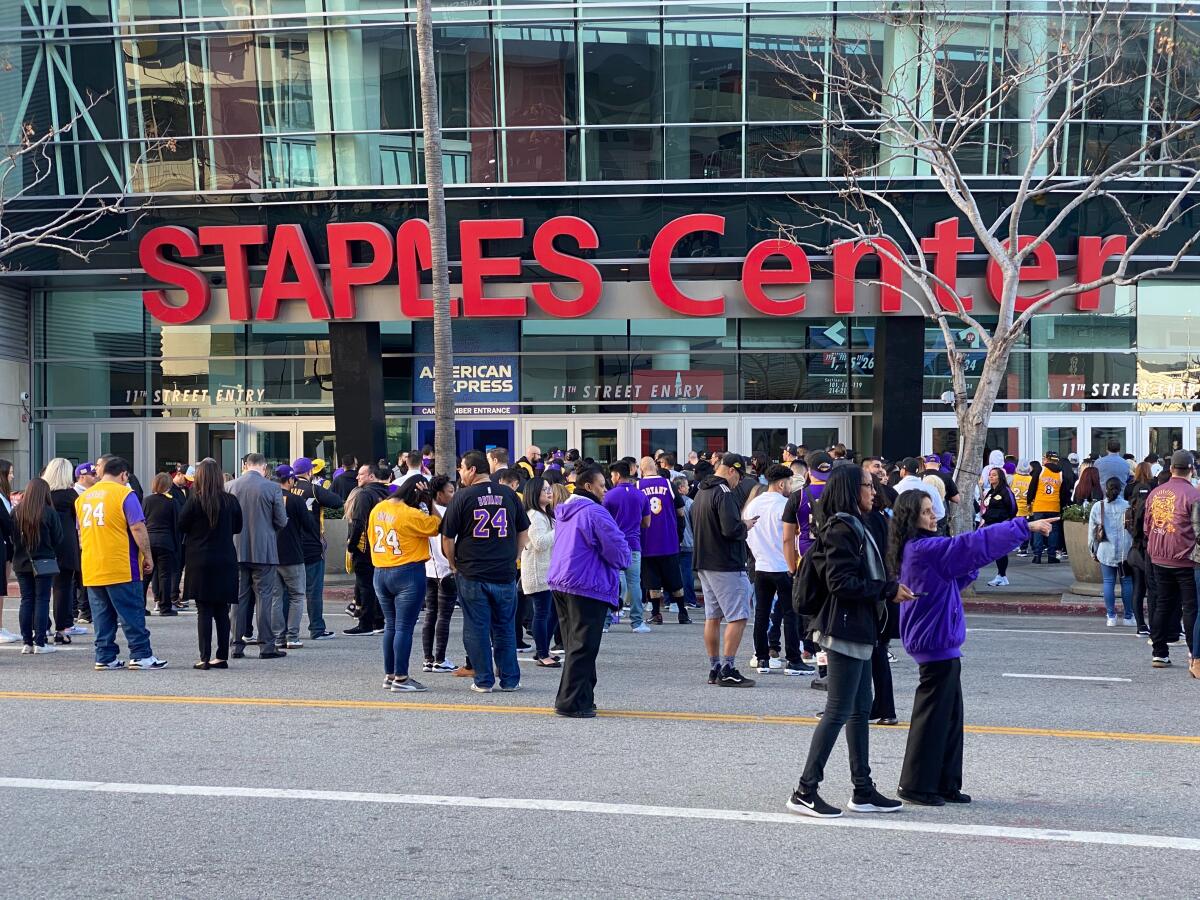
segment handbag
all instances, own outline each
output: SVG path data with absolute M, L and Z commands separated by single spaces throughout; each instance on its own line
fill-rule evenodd
M 31 559 L 31 565 L 33 570 L 33 574 L 38 577 L 58 575 L 61 572 L 56 559 Z
M 1094 543 L 1098 545 L 1108 540 L 1105 529 L 1104 520 L 1105 512 L 1104 501 L 1100 501 L 1101 513 L 1101 522 L 1094 527 Z

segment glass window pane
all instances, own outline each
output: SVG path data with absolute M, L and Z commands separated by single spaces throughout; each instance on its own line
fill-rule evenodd
M 496 100 L 493 73 L 493 49 L 489 27 L 472 25 L 446 25 L 434 28 L 434 42 L 443 129 L 481 127 L 493 127 L 496 123 Z
M 657 128 L 595 130 L 585 132 L 587 167 L 587 179 L 593 181 L 661 180 L 663 170 L 663 149 L 662 130 Z
M 261 187 L 264 164 L 261 138 L 256 137 L 262 130 L 259 117 L 258 74 L 252 36 L 245 33 L 216 34 L 188 39 L 187 49 L 191 78 L 191 104 L 197 133 L 217 137 L 225 135 L 251 135 L 200 143 L 205 188 L 213 189 L 244 189 Z
M 617 434 L 616 429 L 582 429 L 581 434 L 581 455 L 585 458 L 590 457 L 600 464 L 606 466 L 618 459 Z
M 54 457 L 60 457 L 69 460 L 73 466 L 91 458 L 89 434 L 87 431 L 55 431 L 53 437 L 52 453 Z
M 750 21 L 750 46 L 747 61 L 747 117 L 749 121 L 807 121 L 818 122 L 822 121 L 825 84 L 822 69 L 826 52 L 827 38 L 817 33 L 821 25 L 808 18 L 775 18 L 753 17 Z
M 661 450 L 678 458 L 678 432 L 676 428 L 651 427 L 641 429 L 639 445 L 640 449 L 639 457 L 653 456 Z
M 497 31 L 501 42 L 505 119 L 506 126 L 556 126 L 576 124 L 578 120 L 577 69 L 574 28 L 570 23 L 505 26 Z
M 823 130 L 821 126 L 786 125 L 782 126 L 760 126 L 747 128 L 746 162 L 748 178 L 811 178 L 821 176 L 824 150 Z
M 743 19 L 706 19 L 691 21 L 670 20 L 666 23 L 664 34 L 664 80 L 666 87 L 666 122 L 737 122 L 741 120 L 743 35 Z
M 271 470 L 280 465 L 291 463 L 291 431 L 258 431 L 255 436 L 255 451 L 264 455 Z
M 737 178 L 741 177 L 741 127 L 722 127 L 692 128 L 674 127 L 667 130 L 666 178 L 705 180 Z
M 1127 428 L 1119 425 L 1104 425 L 1090 427 L 1090 443 L 1088 451 L 1091 456 L 1098 458 L 1104 455 L 1107 451 L 1107 443 L 1111 440 L 1116 440 L 1122 448 L 1129 445 Z
M 535 428 L 531 430 L 532 443 L 537 446 L 543 451 L 543 455 L 547 456 L 555 449 L 566 451 L 568 439 L 566 429 L 552 428 Z
M 579 144 L 580 136 L 578 130 L 542 129 L 525 131 L 508 131 L 504 133 L 507 181 L 513 182 L 578 181 L 580 177 L 579 160 Z
M 337 460 L 335 432 L 331 429 L 319 429 L 302 431 L 302 445 L 301 454 L 305 457 L 312 459 L 323 459 L 328 463 L 333 463 Z M 327 471 L 332 471 L 335 465 L 327 465 Z
M 1183 441 L 1184 427 L 1175 425 L 1155 425 L 1148 428 L 1148 453 L 1157 454 L 1160 458 L 1168 457 L 1175 451 L 1183 448 Z
M 1078 452 L 1078 430 L 1074 427 L 1042 427 L 1041 432 L 1041 447 L 1033 449 L 1034 454 L 1054 452 L 1064 459 L 1068 454 Z
M 172 473 L 177 465 L 187 466 L 192 462 L 189 458 L 189 434 L 185 431 L 154 431 L 152 435 L 153 447 L 153 473 L 164 472 Z
M 236 458 L 235 429 L 232 424 L 197 424 L 196 429 L 196 441 L 197 455 L 200 459 L 211 458 L 216 461 L 224 473 L 234 475 L 239 473 L 240 467 L 235 465 Z
M 827 426 L 825 427 L 805 427 L 801 429 L 801 443 L 806 447 L 812 449 L 820 449 L 832 447 L 839 442 L 839 431 L 837 427 Z
M 590 24 L 583 29 L 585 90 L 584 95 L 585 123 L 593 125 L 619 125 L 635 123 L 657 123 L 662 121 L 662 72 L 661 41 L 658 22 L 614 23 Z
M 751 428 L 751 453 L 764 453 L 771 461 L 779 461 L 782 457 L 782 448 L 790 442 L 789 432 L 787 428 L 773 427 Z
M 705 427 L 692 429 L 691 438 L 691 450 L 706 457 L 714 453 L 723 453 L 729 448 L 728 429 L 724 428 Z
M 128 462 L 136 474 L 138 470 L 138 462 L 136 449 L 137 437 L 133 431 L 123 430 L 100 430 L 99 435 L 99 454 L 119 457 Z

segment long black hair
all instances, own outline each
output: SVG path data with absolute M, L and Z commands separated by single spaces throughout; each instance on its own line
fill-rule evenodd
M 216 528 L 221 508 L 221 498 L 224 493 L 224 479 L 219 465 L 213 458 L 206 458 L 199 463 L 196 468 L 193 495 L 211 528 Z
M 522 498 L 527 511 L 531 514 L 535 512 L 546 516 L 553 528 L 554 520 L 553 514 L 545 510 L 541 505 L 540 496 L 547 482 L 542 476 L 534 476 L 527 481 L 522 492 Z
M 1112 477 L 1107 480 L 1105 484 L 1105 493 L 1107 502 L 1115 502 L 1123 493 L 1124 486 L 1118 478 Z
M 887 567 L 891 577 L 898 578 L 905 548 L 908 542 L 924 534 L 919 524 L 919 518 L 923 501 L 930 499 L 927 493 L 920 490 L 911 490 L 901 494 L 892 508 L 892 516 L 889 533 Z
M 827 519 L 838 513 L 846 513 L 861 519 L 863 515 L 859 500 L 865 470 L 856 465 L 847 463 L 832 470 L 819 499 L 823 517 Z

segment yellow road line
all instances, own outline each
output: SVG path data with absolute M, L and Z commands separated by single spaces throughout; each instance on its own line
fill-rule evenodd
M 478 713 L 550 716 L 554 711 L 548 707 L 384 701 L 365 701 L 325 699 L 116 694 L 66 693 L 0 691 L 0 700 L 52 701 L 219 706 L 250 706 L 280 708 L 326 709 L 360 709 L 429 712 Z M 977 725 L 965 725 L 965 732 L 973 734 L 1030 737 L 1044 737 L 1121 742 L 1200 745 L 1200 736 Z M 812 717 L 646 710 L 600 710 L 599 717 L 666 721 L 815 726 L 820 720 Z M 886 729 L 907 730 L 908 722 L 897 726 L 877 726 Z

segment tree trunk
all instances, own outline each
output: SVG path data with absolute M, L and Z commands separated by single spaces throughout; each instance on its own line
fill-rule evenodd
M 433 338 L 434 350 L 433 383 L 435 414 L 435 467 L 438 472 L 454 473 L 457 462 L 457 449 L 455 444 L 453 380 L 452 376 L 453 354 L 447 250 L 447 227 L 444 190 L 439 99 L 433 45 L 431 17 L 431 0 L 417 0 L 416 37 L 419 62 L 425 173 L 428 202 L 428 218 L 431 241 L 433 308 Z
M 980 378 L 973 396 L 968 404 L 960 404 L 956 411 L 958 427 L 958 453 L 954 476 L 960 492 L 960 500 L 951 525 L 951 531 L 955 534 L 966 533 L 974 529 L 974 504 L 976 489 L 985 460 L 984 455 L 990 418 L 1007 370 L 1007 366 L 1011 353 L 1011 346 L 1007 341 L 996 340 L 986 356 Z

